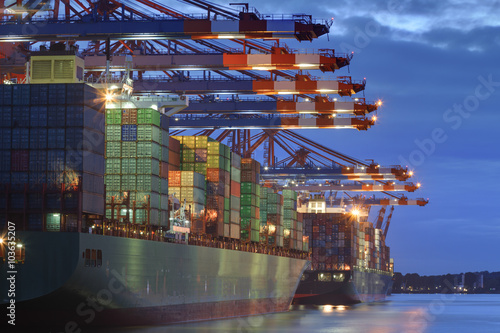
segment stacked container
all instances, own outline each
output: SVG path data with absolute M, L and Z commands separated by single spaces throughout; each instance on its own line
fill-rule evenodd
M 240 169 L 240 155 L 232 154 L 229 147 L 205 136 L 174 136 L 173 139 L 180 141 L 180 169 L 184 171 L 193 171 L 206 176 L 206 197 L 205 224 L 196 224 L 195 232 L 206 233 L 217 237 L 240 238 L 240 180 L 241 176 Z
M 390 271 L 390 252 L 389 248 L 385 246 L 385 242 L 382 231 L 374 228 L 372 223 L 368 222 L 358 222 L 351 214 L 341 213 L 298 213 L 302 215 L 304 226 L 304 235 L 309 236 L 312 253 L 312 270 L 339 270 L 350 269 L 355 267 L 386 271 Z
M 216 141 L 206 140 L 207 144 L 207 226 L 206 233 L 218 236 L 231 237 L 231 232 L 230 213 L 231 207 L 231 177 L 230 173 L 231 167 L 231 152 L 229 147 Z
M 0 183 L 2 187 L 0 194 L 0 226 L 4 224 L 6 219 L 16 222 L 18 229 L 42 230 L 44 223 L 47 230 L 54 231 L 64 230 L 77 232 L 79 223 L 82 230 L 88 230 L 86 225 L 81 225 L 82 218 L 81 214 L 91 214 L 93 219 L 100 219 L 104 213 L 104 101 L 100 99 L 97 90 L 85 84 L 32 84 L 30 85 L 0 85 Z
M 203 220 L 205 213 L 205 193 L 206 187 L 204 175 L 191 171 L 169 171 L 168 181 L 169 183 L 168 193 L 179 200 L 182 206 L 185 202 L 185 208 L 189 216 L 188 216 L 191 222 L 191 232 L 201 232 L 203 228 Z
M 259 234 L 260 230 L 260 202 L 261 188 L 259 184 L 260 178 L 260 164 L 255 160 L 248 158 L 242 158 L 241 163 L 241 239 L 245 241 L 259 242 L 260 238 Z
M 269 188 L 262 188 L 261 195 L 261 210 L 262 208 L 264 218 L 260 219 L 260 242 L 268 245 L 272 245 L 282 247 L 284 246 L 284 217 L 283 196 L 280 194 Z M 289 240 L 292 236 L 292 225 L 288 229 L 289 234 L 287 234 Z M 290 248 L 290 241 L 287 241 L 287 248 Z M 290 219 L 288 222 L 292 224 L 294 223 Z
M 167 119 L 160 119 L 164 116 L 154 109 L 107 109 L 106 114 L 106 171 L 105 182 L 107 190 L 107 202 L 110 203 L 113 196 L 117 202 L 123 200 L 128 193 L 130 201 L 130 209 L 134 210 L 135 201 L 135 212 L 128 212 L 129 221 L 145 225 L 148 221 L 148 206 L 149 208 L 149 224 L 159 226 L 168 226 L 168 177 L 168 148 L 169 140 Z M 127 212 L 122 205 L 120 212 L 115 212 L 114 217 L 123 217 L 127 216 Z M 109 208 L 106 212 L 106 217 L 111 219 L 111 211 Z
M 175 171 L 180 171 L 181 163 L 181 143 L 179 140 L 175 139 L 171 136 L 169 139 L 169 153 L 168 170 Z
M 283 200 L 283 247 L 290 249 L 302 250 L 303 246 L 303 240 L 302 221 L 298 221 L 297 204 L 297 193 L 293 190 L 287 189 L 282 190 Z
M 241 235 L 241 219 L 240 215 L 241 207 L 241 156 L 235 153 L 231 153 L 231 167 L 230 176 L 231 180 L 230 187 L 230 237 L 236 239 L 240 239 Z

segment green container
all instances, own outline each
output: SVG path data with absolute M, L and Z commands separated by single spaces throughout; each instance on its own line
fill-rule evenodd
M 252 218 L 251 221 L 251 229 L 253 230 L 255 230 L 259 231 L 260 229 L 260 220 L 255 218 Z
M 284 209 L 283 218 L 286 219 L 291 219 L 296 220 L 296 212 L 292 210 L 287 210 L 289 209 L 285 210 Z
M 238 169 L 234 167 L 231 167 L 231 180 L 236 182 L 239 183 L 241 182 L 241 171 Z
M 268 193 L 267 195 L 268 207 L 270 203 L 271 204 L 276 204 L 278 203 L 278 199 L 279 197 L 277 193 Z
M 141 142 L 137 142 L 137 157 L 151 157 L 159 160 L 161 155 L 161 146 L 157 143 L 145 141 Z
M 256 206 L 256 196 L 253 194 L 241 194 L 241 206 Z
M 229 210 L 231 209 L 230 200 L 229 198 L 225 198 L 224 201 L 224 208 L 225 210 Z
M 195 161 L 195 153 L 194 149 L 188 148 L 186 148 L 182 150 L 182 153 L 181 162 L 186 163 L 194 163 Z
M 136 174 L 137 172 L 137 159 L 135 158 L 123 158 L 121 161 L 121 173 L 124 174 Z
M 106 174 L 120 174 L 121 172 L 121 159 L 117 158 L 108 158 L 105 160 L 106 170 Z
M 260 221 L 261 225 L 267 225 L 267 211 L 262 211 L 261 209 L 260 214 Z
M 224 223 L 229 224 L 230 222 L 230 211 L 226 210 L 224 212 Z
M 111 125 L 106 125 L 105 131 L 106 133 L 106 141 L 121 141 L 121 125 L 113 125 L 109 124 Z
M 240 224 L 241 230 L 247 229 L 251 229 L 251 218 L 241 218 Z
M 181 163 L 180 167 L 181 171 L 195 171 L 195 163 Z
M 224 170 L 226 171 L 230 171 L 231 169 L 231 164 L 229 159 L 228 158 L 224 158 Z
M 285 200 L 286 199 L 291 199 L 296 201 L 297 199 L 297 192 L 293 190 L 287 189 L 283 189 L 282 193 Z
M 207 167 L 209 168 L 220 169 L 224 169 L 225 163 L 224 158 L 223 156 L 215 155 L 208 155 L 207 158 Z
M 159 166 L 159 161 L 155 159 L 147 158 L 138 158 L 137 161 L 137 173 L 140 174 L 150 174 L 159 176 L 160 169 Z
M 290 219 L 288 219 L 285 217 L 283 221 L 283 224 L 284 228 L 293 229 L 294 220 Z
M 195 170 L 194 171 L 198 173 L 203 174 L 205 177 L 207 173 L 207 164 L 203 162 L 201 163 L 195 163 L 194 166 Z
M 138 109 L 138 124 L 151 124 L 160 127 L 160 116 L 161 116 L 159 112 L 153 109 Z
M 241 185 L 241 194 L 256 194 L 256 184 L 249 182 L 242 182 Z
M 104 157 L 110 158 L 114 157 L 118 158 L 121 157 L 121 144 L 118 140 L 118 142 L 107 142 L 106 145 L 106 156 Z
M 215 155 L 224 156 L 224 145 L 220 143 L 215 141 L 216 142 L 209 142 L 207 143 L 207 147 L 208 155 Z
M 105 177 L 104 178 L 107 191 L 119 191 L 121 190 L 120 186 L 121 182 L 121 176 L 119 175 L 105 175 Z
M 160 179 L 158 176 L 150 175 L 137 175 L 137 190 L 139 191 L 152 192 L 150 191 L 159 192 L 160 188 Z
M 262 198 L 261 196 L 260 200 L 260 204 L 259 206 L 261 209 L 261 211 L 264 210 L 268 211 L 267 210 L 267 205 L 268 203 L 267 198 Z
M 160 132 L 160 128 L 155 126 L 149 125 L 138 125 L 137 128 L 137 137 L 138 141 L 153 141 L 159 143 L 161 143 Z
M 242 241 L 246 241 L 250 240 L 250 235 L 249 231 L 245 230 L 241 230 L 240 234 L 241 238 Z
M 122 175 L 121 178 L 121 190 L 124 191 L 134 191 L 138 188 L 137 187 L 136 183 L 137 179 L 135 175 Z
M 267 205 L 267 209 L 266 209 L 268 214 L 276 214 L 280 213 L 281 209 L 279 208 L 281 207 L 276 204 L 272 204 L 268 203 Z
M 260 187 L 260 198 L 262 199 L 266 199 L 269 192 L 272 192 L 272 190 L 267 187 Z
M 261 193 L 261 189 L 262 187 L 258 184 L 256 184 L 256 194 L 260 199 Z
M 252 230 L 251 233 L 251 241 L 254 242 L 259 242 L 260 237 L 259 232 L 260 231 Z
M 135 142 L 122 142 L 121 146 L 122 150 L 121 157 L 124 158 L 135 158 L 137 155 L 137 143 Z
M 106 111 L 106 124 L 110 125 L 115 124 L 121 124 L 121 109 L 109 109 L 107 110 Z
M 293 210 L 296 206 L 296 201 L 292 199 L 289 199 L 285 198 L 283 204 L 284 209 L 288 209 Z
M 241 206 L 241 217 L 244 218 L 255 218 L 256 213 L 255 208 L 254 206 Z

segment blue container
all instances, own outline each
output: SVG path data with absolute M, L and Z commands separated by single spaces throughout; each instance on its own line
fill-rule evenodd
M 12 109 L 12 126 L 15 127 L 29 127 L 30 121 L 30 110 L 29 106 L 14 106 Z
M 66 104 L 66 84 L 49 84 L 48 87 L 49 92 L 48 103 L 53 105 L 54 104 Z
M 12 131 L 12 149 L 28 149 L 29 147 L 29 128 L 14 128 Z
M 137 141 L 137 125 L 122 125 L 121 130 L 121 140 L 124 141 Z
M 0 149 L 9 149 L 11 148 L 12 130 L 9 128 L 1 128 L 0 131 Z
M 0 172 L 10 172 L 11 166 L 11 151 L 9 150 L 3 150 L 1 151 L 0 152 Z
M 24 205 L 24 194 L 22 193 L 11 193 L 10 195 L 11 205 L 12 209 L 21 210 L 25 208 Z
M 8 127 L 10 128 L 12 124 L 12 107 L 10 106 L 2 105 L 0 102 L 0 127 Z
M 30 131 L 30 143 L 29 148 L 32 149 L 46 149 L 47 147 L 47 129 L 45 128 L 31 128 Z
M 11 176 L 10 172 L 0 172 L 0 184 L 10 184 L 11 180 Z
M 11 183 L 14 188 L 21 189 L 21 191 L 24 187 L 24 184 L 28 184 L 29 181 L 28 176 L 28 172 L 12 172 L 11 175 Z
M 47 170 L 51 172 L 57 172 L 64 171 L 65 167 L 65 151 L 63 150 L 49 150 L 47 153 Z
M 66 112 L 67 116 L 66 123 L 67 126 L 83 126 L 84 118 L 84 107 L 80 105 L 71 105 L 73 106 L 68 105 L 66 108 Z
M 53 105 L 55 106 L 50 106 L 49 105 L 47 115 L 48 113 L 48 126 L 51 127 L 61 128 L 65 127 L 66 121 L 66 106 L 62 105 Z
M 33 231 L 42 231 L 42 225 L 43 227 L 42 220 L 43 222 L 42 214 L 29 214 L 28 217 L 28 230 Z M 30 206 L 31 208 L 31 204 L 30 202 Z
M 12 85 L 4 85 L 2 86 L 3 90 L 3 94 L 2 95 L 3 101 L 2 105 L 12 105 Z
M 45 172 L 47 169 L 47 154 L 45 150 L 32 150 L 30 151 L 29 162 L 29 171 L 32 172 Z
M 30 113 L 30 126 L 33 127 L 43 127 L 47 126 L 47 106 L 31 106 Z
M 30 101 L 32 105 L 36 105 L 47 104 L 48 98 L 48 86 L 43 84 L 31 84 L 30 87 L 31 88 L 30 93 Z
M 49 128 L 48 131 L 48 148 L 51 149 L 64 149 L 65 147 L 65 129 L 63 128 Z

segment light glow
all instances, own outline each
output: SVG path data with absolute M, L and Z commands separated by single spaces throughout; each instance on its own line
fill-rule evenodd
M 307 68 L 316 67 L 317 65 L 318 64 L 304 63 L 300 63 L 302 64 L 297 64 L 298 67 L 303 68 Z

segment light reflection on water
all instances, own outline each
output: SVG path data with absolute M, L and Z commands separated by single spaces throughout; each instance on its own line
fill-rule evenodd
M 153 327 L 115 328 L 105 328 L 99 329 L 82 327 L 82 333 L 168 333 L 172 332 L 191 333 L 213 333 L 217 332 L 252 333 L 284 332 L 289 333 L 378 333 L 439 333 L 446 332 L 463 333 L 467 332 L 490 333 L 500 333 L 500 295 L 435 295 L 393 295 L 385 302 L 362 304 L 346 307 L 331 306 L 319 307 L 294 306 L 289 312 L 250 317 Z M 36 330 L 35 332 L 48 332 L 48 330 Z
M 357 305 L 348 307 L 329 306 L 323 307 L 312 307 L 297 306 L 293 307 L 290 312 L 259 316 L 157 327 L 144 327 L 127 329 L 87 331 L 93 333 L 115 332 L 134 333 L 165 333 L 176 332 L 189 333 L 194 332 L 198 333 L 231 332 L 239 333 L 250 332 L 262 333 L 273 332 L 301 333 L 305 332 L 318 333 L 400 333 L 477 332 L 500 333 L 500 295 L 436 295 L 393 295 L 384 302 Z

